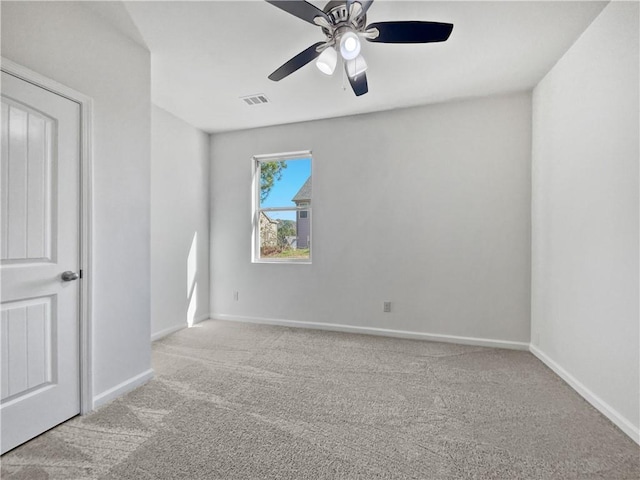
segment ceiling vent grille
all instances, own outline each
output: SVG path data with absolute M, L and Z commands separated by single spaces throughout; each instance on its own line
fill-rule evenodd
M 247 105 L 251 106 L 260 105 L 266 104 L 270 102 L 267 97 L 263 94 L 256 94 L 252 95 L 240 97 L 241 101 L 242 99 Z

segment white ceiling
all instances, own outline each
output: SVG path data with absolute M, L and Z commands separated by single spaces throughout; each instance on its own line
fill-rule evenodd
M 152 99 L 156 104 L 204 131 L 217 132 L 349 115 L 445 101 L 453 99 L 527 90 L 534 87 L 598 14 L 607 2 L 551 1 L 536 2 L 424 1 L 376 0 L 367 14 L 367 22 L 394 20 L 421 20 L 454 23 L 454 29 L 448 42 L 422 45 L 390 45 L 364 42 L 363 53 L 368 63 L 369 94 L 356 98 L 338 68 L 333 77 L 325 76 L 311 63 L 279 82 L 269 81 L 267 76 L 291 57 L 324 37 L 320 29 L 263 1 L 144 2 L 125 2 L 130 19 L 112 4 L 92 7 L 138 41 L 142 40 L 152 52 Z M 258 93 L 265 94 L 272 103 L 249 107 L 239 97 Z M 325 2 L 311 1 L 321 9 Z

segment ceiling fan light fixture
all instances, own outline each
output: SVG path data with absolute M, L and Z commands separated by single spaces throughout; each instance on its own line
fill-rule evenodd
M 342 35 L 340 39 L 340 52 L 342 57 L 346 60 L 350 60 L 354 59 L 359 55 L 361 48 L 360 41 L 357 34 L 351 31 L 348 31 Z
M 366 62 L 363 56 L 359 54 L 359 56 L 353 59 L 347 61 L 346 65 L 347 73 L 349 77 L 354 78 L 366 71 L 368 67 Z
M 337 54 L 336 50 L 332 47 L 328 47 L 321 53 L 316 62 L 317 68 L 323 73 L 327 75 L 332 75 L 335 70 L 337 62 Z

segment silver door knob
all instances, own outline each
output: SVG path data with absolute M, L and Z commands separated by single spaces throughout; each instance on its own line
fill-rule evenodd
M 79 274 L 75 272 L 70 271 L 66 271 L 61 274 L 61 277 L 62 281 L 67 282 L 73 281 L 78 279 L 79 278 Z

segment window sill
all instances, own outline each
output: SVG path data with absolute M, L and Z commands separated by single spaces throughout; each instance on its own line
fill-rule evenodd
M 253 259 L 252 262 L 254 264 L 290 264 L 305 265 L 309 265 L 313 262 L 309 259 L 301 259 L 297 260 L 293 259 Z

